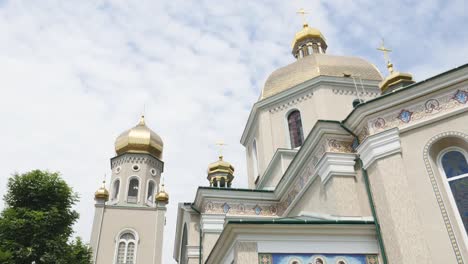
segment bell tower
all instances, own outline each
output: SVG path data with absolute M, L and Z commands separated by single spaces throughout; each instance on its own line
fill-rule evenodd
M 166 206 L 169 200 L 169 196 L 164 189 L 161 179 L 165 164 L 162 160 L 163 142 L 159 136 L 147 126 L 143 115 L 136 126 L 122 133 L 115 141 L 116 156 L 111 159 L 111 167 L 112 171 L 109 192 L 104 185 L 95 193 L 95 214 L 91 237 L 91 246 L 93 250 L 93 259 L 96 264 L 106 263 L 129 264 L 143 263 L 162 264 L 162 248 L 165 222 Z

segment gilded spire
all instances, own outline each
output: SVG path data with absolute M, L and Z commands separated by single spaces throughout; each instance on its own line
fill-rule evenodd
M 386 48 L 384 42 L 383 38 L 381 44 L 377 50 L 382 51 L 385 59 L 387 68 L 390 74 L 378 85 L 381 90 L 382 94 L 390 92 L 408 85 L 414 83 L 414 81 L 411 74 L 407 73 L 402 73 L 394 70 L 393 65 L 390 60 L 389 54 L 392 50 Z
M 222 188 L 230 187 L 234 178 L 234 167 L 228 162 L 223 160 L 223 156 L 222 151 L 223 147 L 227 145 L 223 141 L 219 141 L 215 144 L 219 147 L 219 153 L 218 157 L 219 159 L 215 162 L 209 164 L 207 174 L 207 178 L 210 183 L 210 187 L 224 187 Z
M 160 186 L 159 191 L 156 196 L 155 199 L 155 200 L 159 202 L 168 203 L 169 201 L 169 196 L 167 192 L 165 191 L 164 184 L 164 179 L 162 179 L 162 182 Z
M 221 161 L 223 157 L 223 148 L 228 144 L 223 143 L 225 142 L 221 140 L 217 142 L 216 143 L 216 144 L 219 148 L 219 155 L 218 155 Z
M 387 68 L 388 68 L 390 74 L 392 74 L 394 70 L 393 68 L 393 64 L 390 62 L 389 53 L 390 52 L 392 52 L 393 51 L 385 47 L 384 41 L 383 37 L 382 39 L 381 46 L 378 48 L 376 49 L 383 52 L 383 53 Z
M 321 32 L 318 29 L 310 27 L 309 26 L 306 20 L 306 14 L 309 14 L 302 8 L 295 12 L 300 15 L 302 19 L 303 26 L 301 30 L 295 34 L 292 44 L 292 53 L 295 58 L 299 59 L 309 55 L 316 54 L 323 54 L 326 52 L 327 46 L 325 39 Z
M 138 125 L 143 126 L 145 125 L 145 119 L 144 115 L 140 115 L 142 116 L 140 117 Z
M 303 27 L 307 27 L 308 25 L 306 20 L 305 15 L 308 14 L 305 10 L 304 8 L 300 8 L 296 13 L 300 15 L 303 21 Z
M 101 186 L 95 193 L 95 199 L 105 199 L 103 200 L 107 201 L 109 197 L 109 193 L 105 186 L 105 181 L 104 179 Z

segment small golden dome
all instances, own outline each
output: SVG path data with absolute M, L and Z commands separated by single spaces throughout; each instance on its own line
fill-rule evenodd
M 156 201 L 161 202 L 168 203 L 169 201 L 169 196 L 167 192 L 165 192 L 164 188 L 164 184 L 162 184 L 160 190 L 157 194 L 155 198 Z
M 234 168 L 230 163 L 223 160 L 223 156 L 219 156 L 219 160 L 215 162 L 210 164 L 208 167 L 208 174 L 219 173 L 217 172 L 233 174 L 235 169 Z
M 325 38 L 319 30 L 315 28 L 309 27 L 307 23 L 305 23 L 300 31 L 296 33 L 292 43 L 292 48 L 294 49 L 295 46 L 300 42 L 308 38 L 316 38 L 320 39 L 324 42 L 326 42 L 326 40 Z
M 385 78 L 381 83 L 380 81 L 379 88 L 380 88 L 382 93 L 385 93 L 398 88 L 411 84 L 415 82 L 413 79 L 412 75 L 409 73 L 403 73 L 396 71 L 392 70 L 390 75 Z
M 159 135 L 146 126 L 144 116 L 142 116 L 138 124 L 134 127 L 124 132 L 116 139 L 115 144 L 115 150 L 118 155 L 125 153 L 147 153 L 151 154 L 160 159 L 162 158 L 163 146 L 163 142 Z
M 105 199 L 105 201 L 108 201 L 109 196 L 109 192 L 108 191 L 105 187 L 105 181 L 103 181 L 103 183 L 101 187 L 95 192 L 95 199 Z

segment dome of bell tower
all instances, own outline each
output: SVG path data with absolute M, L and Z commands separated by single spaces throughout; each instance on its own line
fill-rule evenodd
M 118 156 L 125 153 L 145 153 L 150 154 L 160 159 L 162 158 L 163 148 L 163 142 L 160 136 L 153 131 L 146 125 L 145 120 L 143 115 L 136 126 L 124 132 L 116 139 L 115 144 L 115 150 Z

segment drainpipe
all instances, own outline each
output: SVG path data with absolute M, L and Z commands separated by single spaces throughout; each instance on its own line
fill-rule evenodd
M 375 209 L 375 204 L 373 200 L 372 192 L 370 188 L 370 185 L 367 171 L 368 170 L 364 169 L 362 160 L 359 158 L 357 158 L 357 162 L 359 163 L 365 183 L 368 197 L 372 214 L 374 219 L 379 246 L 381 251 L 382 256 L 383 264 L 387 264 L 388 262 L 382 237 L 380 226 L 377 215 Z
M 370 185 L 367 170 L 363 167 L 363 163 L 359 156 L 356 159 L 361 169 L 361 170 L 364 180 L 371 210 L 375 225 L 378 241 L 379 247 L 381 252 L 383 263 L 383 264 L 387 264 L 388 262 L 386 253 L 382 236 L 381 232 L 380 225 L 376 212 L 375 208 L 375 204 L 373 199 L 372 192 L 370 188 Z M 358 145 L 360 144 L 358 136 L 354 133 L 341 122 L 340 121 L 340 126 L 344 129 L 354 137 Z
M 201 216 L 202 218 L 201 212 L 194 207 L 192 203 L 190 206 L 192 210 L 193 210 L 198 213 L 199 216 L 200 214 L 199 229 L 199 264 L 202 264 L 202 231 Z

